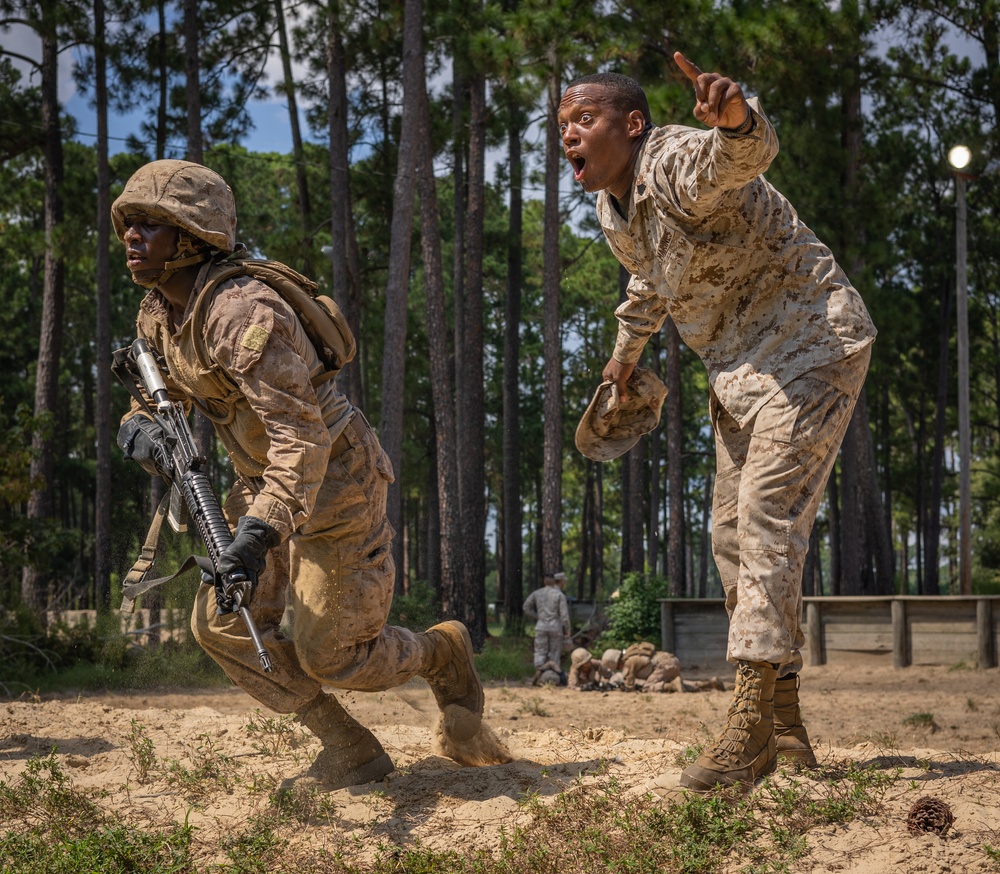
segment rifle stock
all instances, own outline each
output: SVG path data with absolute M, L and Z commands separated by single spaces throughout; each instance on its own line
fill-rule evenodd
M 198 451 L 187 417 L 181 404 L 170 400 L 156 357 L 145 340 L 137 338 L 128 350 L 119 350 L 122 354 L 116 353 L 113 371 L 139 400 L 163 430 L 167 450 L 172 461 L 170 522 L 175 531 L 183 531 L 187 527 L 181 509 L 186 509 L 205 545 L 212 567 L 218 579 L 218 559 L 233 542 L 233 536 L 208 476 L 204 471 L 206 460 Z M 233 603 L 232 611 L 242 617 L 264 671 L 270 674 L 273 666 L 250 611 L 242 602 L 249 588 L 247 577 L 237 572 L 226 575 L 222 582 L 224 590 Z M 140 387 L 153 402 L 153 408 L 149 407 L 139 392 Z M 133 381 L 131 387 L 126 381 L 125 374 Z M 179 496 L 183 498 L 183 502 L 174 499 Z

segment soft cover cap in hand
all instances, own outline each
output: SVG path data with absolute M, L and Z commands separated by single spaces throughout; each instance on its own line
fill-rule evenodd
M 141 414 L 136 414 L 122 424 L 119 431 L 117 441 L 126 459 L 137 461 L 143 469 L 153 476 L 162 476 L 169 479 L 172 471 L 172 462 L 166 447 L 164 431 L 156 422 Z
M 242 603 L 245 607 L 250 601 L 259 576 L 266 564 L 265 559 L 267 551 L 280 543 L 281 538 L 277 531 L 261 519 L 251 516 L 244 516 L 239 519 L 232 544 L 219 556 L 218 565 L 219 586 L 224 586 L 227 579 L 231 574 L 242 573 L 248 581 Z M 232 611 L 232 594 L 218 588 L 217 595 L 220 609 Z
M 575 437 L 575 445 L 581 453 L 592 460 L 603 462 L 617 458 L 632 448 L 644 434 L 651 432 L 659 422 L 661 408 L 667 393 L 666 387 L 653 371 L 637 365 L 628 379 L 628 400 L 622 404 L 616 384 L 608 381 L 603 382 L 596 391 L 578 426 Z

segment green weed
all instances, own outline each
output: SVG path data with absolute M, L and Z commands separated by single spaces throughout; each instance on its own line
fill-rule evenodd
M 285 870 L 281 864 L 282 856 L 288 845 L 288 840 L 278 835 L 270 823 L 259 817 L 254 817 L 245 830 L 234 835 L 225 837 L 222 843 L 223 848 L 233 865 L 226 870 L 240 874 L 269 874 L 277 870 Z
M 17 780 L 0 785 L 0 868 L 13 874 L 67 874 L 79 872 L 177 874 L 414 874 L 544 874 L 557 870 L 591 874 L 719 874 L 724 871 L 763 874 L 793 871 L 807 851 L 807 833 L 817 826 L 885 815 L 885 800 L 902 771 L 846 763 L 807 773 L 778 773 L 751 790 L 689 795 L 674 803 L 651 803 L 649 797 L 629 792 L 612 776 L 599 768 L 600 782 L 577 781 L 555 797 L 526 785 L 517 823 L 500 831 L 499 845 L 491 849 L 433 850 L 414 840 L 397 846 L 377 832 L 340 831 L 338 807 L 322 792 L 275 791 L 263 810 L 220 832 L 204 825 L 199 831 L 174 823 L 153 828 L 125 805 L 104 813 L 94 798 L 73 787 L 54 754 L 31 760 Z M 237 784 L 235 766 L 204 735 L 184 767 L 172 762 L 165 772 L 191 798 Z M 383 788 L 365 797 L 382 818 L 391 814 L 394 793 Z M 995 867 L 1000 861 L 1000 850 L 984 842 L 983 854 Z M 144 752 L 144 732 L 134 723 L 132 747 Z M 329 828 L 322 840 L 313 830 L 321 825 Z
M 529 678 L 534 672 L 530 649 L 531 643 L 529 638 L 490 638 L 486 643 L 482 651 L 474 656 L 477 670 L 483 682 L 511 682 Z
M 143 784 L 147 782 L 150 774 L 156 767 L 155 749 L 152 741 L 148 736 L 143 725 L 133 718 L 131 722 L 131 729 L 126 738 L 127 746 L 125 750 L 125 754 L 136 772 L 137 783 Z
M 519 708 L 521 713 L 543 717 L 549 715 L 544 708 L 543 703 L 541 698 L 537 696 L 533 696 L 521 704 Z
M 932 732 L 936 731 L 938 727 L 935 722 L 933 714 L 925 712 L 921 712 L 905 717 L 902 721 L 903 724 L 911 727 L 928 729 Z
M 72 872 L 99 872 L 103 874 L 131 874 L 136 871 L 145 874 L 187 874 L 194 870 L 190 856 L 191 828 L 179 826 L 170 831 L 145 833 L 122 825 L 109 825 L 92 832 L 72 835 L 60 834 L 44 840 L 33 834 L 0 834 L 0 868 L 13 874 L 60 874 Z
M 276 755 L 293 750 L 306 743 L 306 735 L 302 728 L 292 717 L 280 715 L 276 716 L 267 716 L 257 710 L 243 729 L 251 740 L 251 748 L 264 755 Z
M 1000 870 L 1000 848 L 987 844 L 983 844 L 982 847 L 987 857 L 992 863 L 995 870 Z
M 177 789 L 187 801 L 194 803 L 218 791 L 231 792 L 239 781 L 233 759 L 217 750 L 213 741 L 208 735 L 202 734 L 197 737 L 198 742 L 190 757 L 190 766 L 182 764 L 179 760 L 169 760 L 164 767 L 164 776 L 168 784 Z

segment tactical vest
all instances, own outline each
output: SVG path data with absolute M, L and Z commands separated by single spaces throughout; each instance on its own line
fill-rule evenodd
M 210 306 L 221 283 L 240 276 L 246 276 L 259 280 L 275 291 L 295 312 L 306 334 L 315 348 L 323 370 L 312 378 L 313 385 L 318 386 L 334 377 L 356 354 L 356 343 L 345 316 L 331 297 L 317 294 L 317 284 L 282 263 L 248 258 L 236 255 L 210 266 L 205 281 L 192 306 L 191 316 L 185 320 L 178 336 L 159 336 L 170 329 L 151 319 L 144 320 L 143 330 L 165 357 L 170 374 L 196 407 L 212 422 L 238 473 L 251 477 L 261 477 L 268 463 L 266 455 L 252 455 L 244 448 L 250 445 L 268 445 L 262 423 L 253 415 L 236 416 L 240 406 L 249 406 L 241 391 L 213 358 L 205 340 L 205 323 Z

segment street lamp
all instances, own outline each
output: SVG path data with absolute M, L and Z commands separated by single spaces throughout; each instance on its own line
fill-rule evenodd
M 969 400 L 969 356 L 967 288 L 967 212 L 965 192 L 967 175 L 963 171 L 970 163 L 972 156 L 970 149 L 963 145 L 956 145 L 948 151 L 948 160 L 954 171 L 956 190 L 956 287 L 957 313 L 959 450 L 960 470 L 959 533 L 959 572 L 960 594 L 971 595 L 971 477 L 970 470 L 971 446 Z

